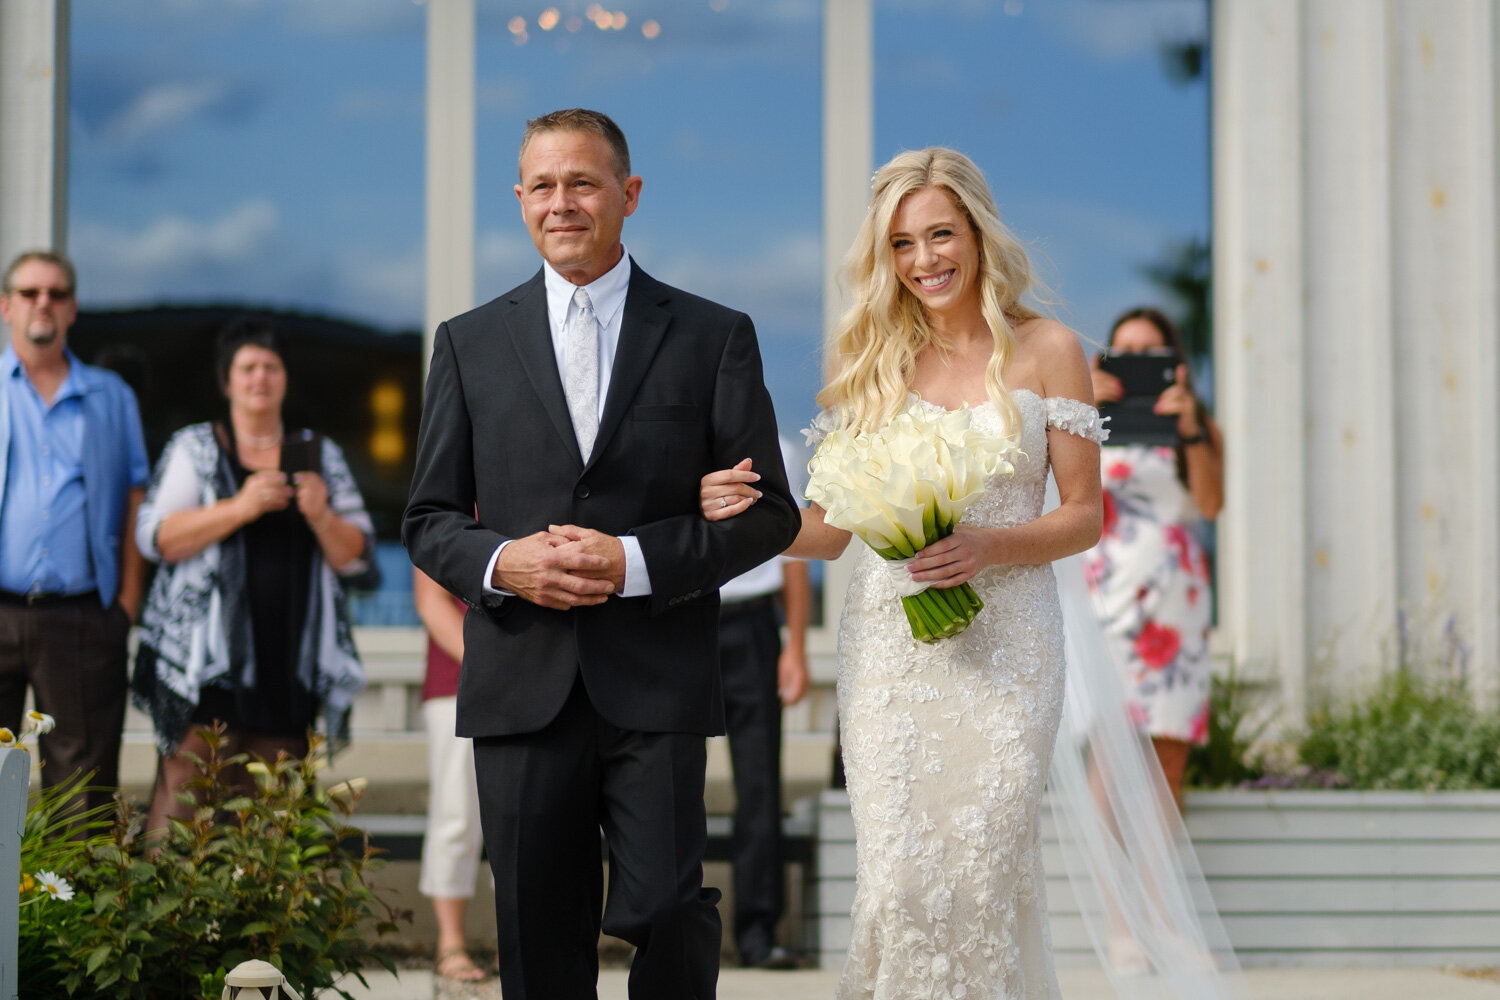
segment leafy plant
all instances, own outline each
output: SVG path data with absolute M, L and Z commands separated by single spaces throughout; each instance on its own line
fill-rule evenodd
M 1190 751 L 1183 783 L 1189 787 L 1210 788 L 1230 787 L 1261 778 L 1264 771 L 1259 759 L 1253 756 L 1255 745 L 1269 724 L 1269 719 L 1252 723 L 1252 690 L 1231 669 L 1227 675 L 1213 677 L 1210 690 L 1207 743 Z
M 220 996 L 226 971 L 254 957 L 276 965 L 304 997 L 330 987 L 348 1000 L 351 995 L 333 984 L 349 972 L 364 982 L 360 969 L 373 961 L 393 970 L 391 960 L 375 950 L 376 938 L 395 930 L 398 919 L 411 919 L 376 896 L 365 876 L 382 865 L 364 834 L 348 822 L 364 790 L 352 782 L 320 790 L 314 780 L 321 763 L 321 740 L 315 737 L 308 758 L 259 761 L 243 755 L 223 756 L 221 729 L 208 734 L 209 753 L 192 785 L 199 804 L 189 821 L 174 820 L 166 834 L 148 841 L 140 835 L 141 819 L 123 799 L 111 817 L 106 810 L 80 816 L 65 809 L 77 786 L 44 791 L 29 811 L 23 840 L 18 982 L 28 999 L 103 995 L 143 999 Z M 231 767 L 244 766 L 255 776 L 255 794 L 241 795 L 228 782 Z
M 1456 790 L 1500 787 L 1500 712 L 1480 710 L 1461 679 L 1431 679 L 1404 665 L 1383 675 L 1366 695 L 1345 705 L 1324 705 L 1311 714 L 1306 735 L 1299 741 L 1298 752 L 1304 766 L 1341 775 L 1350 787 L 1365 789 Z

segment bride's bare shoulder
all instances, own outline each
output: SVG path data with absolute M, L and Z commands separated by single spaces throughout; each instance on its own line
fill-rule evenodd
M 1078 347 L 1079 339 L 1076 333 L 1059 321 L 1046 316 L 1035 316 L 1016 322 L 1013 326 L 1018 349 L 1028 354 L 1035 352 L 1048 353 L 1059 350 L 1067 350 Z
M 1027 371 L 1031 379 L 1041 384 L 1044 390 L 1042 395 L 1065 395 L 1077 398 L 1091 398 L 1091 393 L 1086 397 L 1079 394 L 1081 385 L 1088 384 L 1088 362 L 1079 337 L 1069 327 L 1050 317 L 1038 316 L 1021 321 L 1015 325 L 1017 367 Z

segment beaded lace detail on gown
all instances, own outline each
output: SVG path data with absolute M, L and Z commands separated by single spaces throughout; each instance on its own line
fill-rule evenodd
M 836 995 L 839 1000 L 1007 1000 L 1061 997 L 1053 970 L 1039 842 L 1039 811 L 1064 699 L 1064 644 L 1061 614 L 1051 565 L 988 567 L 971 581 L 986 606 L 966 632 L 932 645 L 916 643 L 879 557 L 861 545 L 843 612 L 839 638 L 838 699 L 847 780 L 856 833 L 857 873 L 850 952 Z M 1101 435 L 1098 412 L 1084 403 L 1015 391 L 1023 423 L 1014 475 L 997 479 L 962 519 L 979 526 L 1011 526 L 1035 520 L 1043 510 L 1048 464 L 1046 429 L 1050 425 L 1097 441 Z M 992 404 L 975 409 L 976 428 L 999 433 L 1000 417 Z

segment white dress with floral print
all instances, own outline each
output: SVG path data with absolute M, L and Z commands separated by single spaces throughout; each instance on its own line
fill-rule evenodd
M 1197 533 L 1200 518 L 1191 497 L 1177 476 L 1176 454 L 1172 448 L 1141 445 L 1105 445 L 1101 455 L 1104 491 L 1104 530 L 1100 543 L 1084 556 L 1084 571 L 1096 609 L 1120 670 L 1133 716 L 1149 735 L 1200 744 L 1207 740 L 1210 669 L 1208 647 L 1212 603 L 1209 561 Z

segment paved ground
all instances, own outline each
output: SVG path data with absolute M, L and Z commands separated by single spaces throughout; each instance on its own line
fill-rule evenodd
M 1500 982 L 1429 969 L 1280 969 L 1251 971 L 1244 974 L 1253 1000 L 1500 1000 Z M 764 972 L 727 968 L 720 976 L 718 1000 L 830 1000 L 837 977 L 834 971 Z M 432 973 L 422 970 L 403 970 L 399 981 L 385 972 L 366 975 L 371 987 L 345 986 L 357 1000 L 435 1000 Z M 1114 1000 L 1115 995 L 1102 973 L 1076 970 L 1059 973 L 1064 1000 Z M 600 978 L 599 1000 L 627 1000 L 625 971 L 607 969 Z M 459 992 L 444 989 L 441 998 L 498 1000 L 498 987 L 492 986 Z

